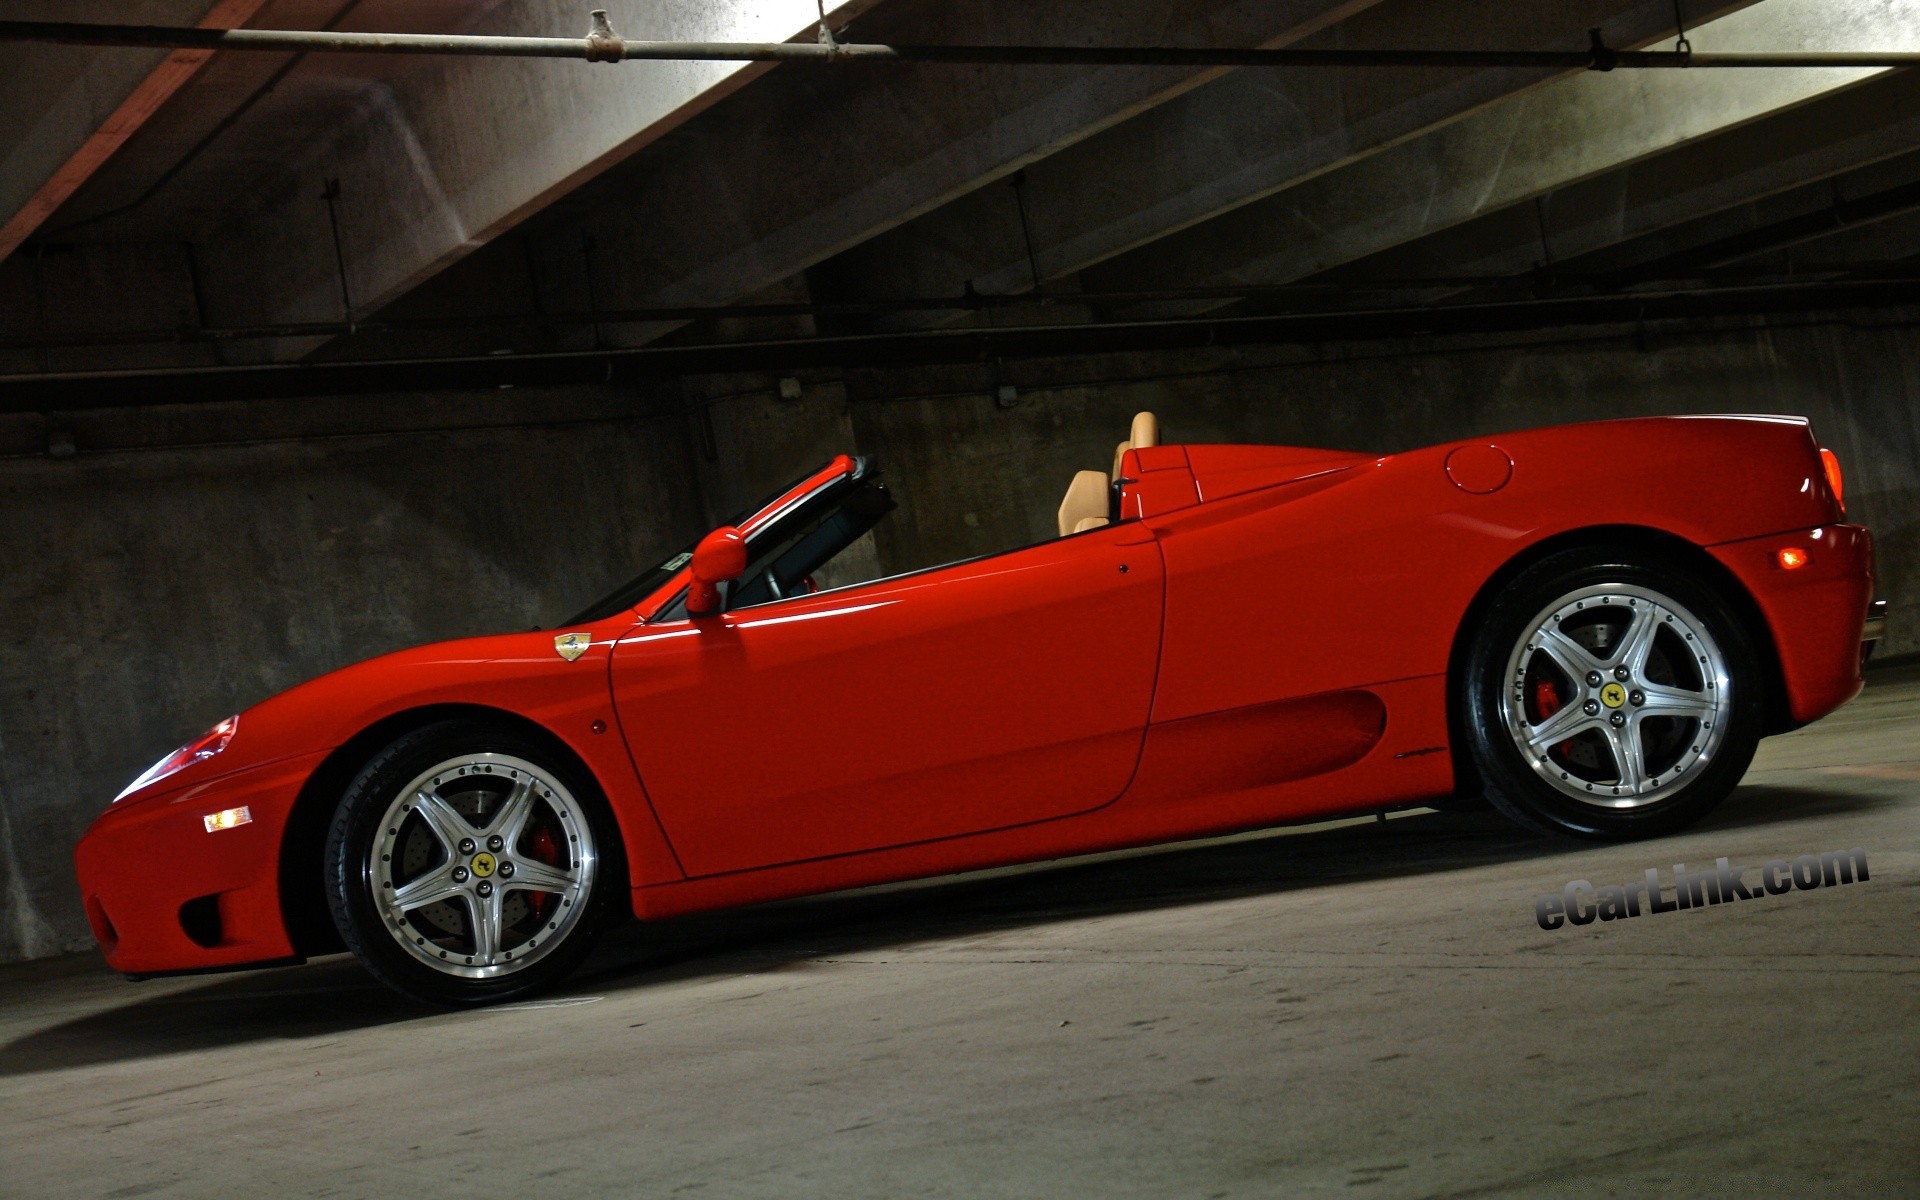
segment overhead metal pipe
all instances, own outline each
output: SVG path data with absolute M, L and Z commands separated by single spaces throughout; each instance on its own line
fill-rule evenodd
M 0 42 L 30 42 L 89 46 L 314 53 L 353 53 L 550 58 L 602 62 L 643 61 L 716 61 L 852 63 L 897 62 L 1052 66 L 1311 67 L 1479 67 L 1566 70 L 1702 68 L 1893 68 L 1920 65 L 1920 53 L 1881 51 L 1821 53 L 1716 53 L 1612 49 L 1592 30 L 1588 48 L 1568 51 L 1436 49 L 1227 48 L 1164 46 L 1050 46 L 971 44 L 878 44 L 835 41 L 755 43 L 646 41 L 621 38 L 597 11 L 592 29 L 584 38 L 196 28 L 41 21 L 0 21 Z

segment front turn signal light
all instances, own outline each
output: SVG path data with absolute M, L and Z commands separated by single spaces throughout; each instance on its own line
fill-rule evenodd
M 248 805 L 224 810 L 204 816 L 203 821 L 206 832 L 210 833 L 234 828 L 251 823 L 253 819 Z
M 115 799 L 115 803 L 133 793 L 188 766 L 219 754 L 227 747 L 237 729 L 238 716 L 234 715 L 220 722 L 202 735 L 161 759 L 127 786 Z
M 1837 456 L 1832 450 L 1822 448 L 1820 452 L 1826 480 L 1833 498 L 1840 511 L 1841 516 L 1845 516 L 1845 507 L 1843 491 L 1844 480 L 1841 465 Z
M 1799 569 L 1808 565 L 1811 560 L 1810 552 L 1804 547 L 1787 547 L 1777 550 L 1775 557 L 1775 563 L 1779 569 L 1790 571 Z

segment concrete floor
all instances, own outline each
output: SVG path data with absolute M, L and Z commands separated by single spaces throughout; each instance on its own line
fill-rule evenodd
M 126 984 L 85 958 L 0 968 L 0 1196 L 498 1195 L 957 1196 L 1644 1196 L 1720 1192 L 1920 1196 L 1920 669 L 1882 673 L 1861 699 L 1820 725 L 1766 744 L 1746 785 L 1700 828 L 1660 842 L 1600 848 L 1521 835 L 1486 815 L 1416 814 L 767 909 L 613 938 L 563 996 L 484 1012 L 444 1015 L 391 998 L 344 959 L 253 975 Z M 1870 883 L 1546 933 L 1534 924 L 1531 899 L 1576 878 L 1628 882 L 1652 867 L 1766 860 L 1854 847 L 1868 851 Z

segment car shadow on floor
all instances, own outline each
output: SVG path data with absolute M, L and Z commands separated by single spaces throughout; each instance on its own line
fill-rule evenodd
M 1051 922 L 1093 918 L 1389 878 L 1401 878 L 1555 856 L 1605 846 L 1522 830 L 1487 806 L 1454 811 L 1409 813 L 1396 819 L 1301 831 L 1282 828 L 1226 839 L 1040 865 L 988 876 L 910 884 L 627 927 L 610 936 L 570 984 L 569 991 L 614 991 L 712 975 L 765 971 L 808 958 L 835 957 L 917 942 L 962 938 Z M 1851 781 L 1873 790 L 1747 785 L 1686 834 L 1797 823 L 1910 802 L 1911 787 Z
M 923 941 L 983 935 L 1033 925 L 1556 856 L 1581 849 L 1583 843 L 1531 834 L 1486 809 L 1465 809 L 1306 830 L 1271 830 L 1264 833 L 953 879 L 794 901 L 626 927 L 608 936 L 563 990 L 568 994 L 632 990 L 695 978 L 771 970 L 812 958 L 841 956 Z M 217 977 L 202 983 L 164 982 L 161 995 L 128 988 L 129 1001 L 35 1030 L 0 1045 L 0 1077 L 233 1046 L 250 1041 L 310 1039 L 401 1022 L 463 1018 L 408 1001 L 379 985 L 346 956 L 333 956 L 301 967 Z M 1847 789 L 1747 785 L 1695 830 L 1736 829 L 1845 815 L 1910 802 L 1911 784 L 1891 789 L 1849 779 Z M 122 985 L 98 972 L 81 987 L 95 996 Z

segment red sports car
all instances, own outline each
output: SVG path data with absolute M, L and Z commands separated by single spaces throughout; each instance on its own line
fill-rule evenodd
M 400 652 L 334 672 L 228 718 L 139 777 L 89 830 L 76 851 L 85 908 L 111 966 L 138 975 L 286 962 L 348 946 L 377 977 L 413 997 L 463 1005 L 518 996 L 557 980 L 581 959 L 596 929 L 629 913 L 644 919 L 888 881 L 1482 794 L 1523 824 L 1597 839 L 1657 835 L 1694 821 L 1734 788 L 1762 737 L 1819 718 L 1856 694 L 1873 621 L 1870 535 L 1845 519 L 1839 465 L 1797 417 L 1630 419 L 1476 439 L 1388 456 L 1271 446 L 1161 445 L 1153 416 L 1141 413 L 1109 469 L 1079 472 L 1059 509 L 1059 537 L 1003 553 L 879 579 L 868 534 L 895 506 L 873 462 L 842 456 L 554 630 L 471 639 Z

